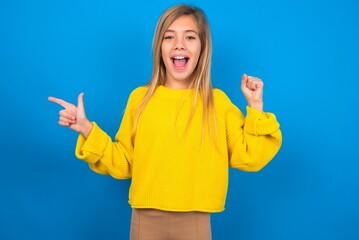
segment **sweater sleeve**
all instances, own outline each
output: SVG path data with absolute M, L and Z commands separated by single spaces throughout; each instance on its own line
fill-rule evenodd
M 134 113 L 134 104 L 137 100 L 138 95 L 136 90 L 131 93 L 128 101 L 119 130 L 118 130 L 114 143 L 112 140 L 97 124 L 93 122 L 93 128 L 87 139 L 82 135 L 79 135 L 77 142 L 75 153 L 78 158 L 87 162 L 93 171 L 100 174 L 108 174 L 117 179 L 124 179 L 131 178 L 131 168 L 133 157 L 133 147 L 132 128 Z
M 240 110 L 232 103 L 226 115 L 226 125 L 229 160 L 229 166 L 235 168 L 245 171 L 252 172 L 261 170 L 268 162 L 272 160 L 281 147 L 282 140 L 282 136 L 278 123 L 274 114 L 270 113 L 263 113 L 250 107 L 246 107 L 247 113 L 245 118 Z

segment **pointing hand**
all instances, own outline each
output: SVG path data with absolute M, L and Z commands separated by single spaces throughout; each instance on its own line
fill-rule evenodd
M 48 97 L 48 100 L 52 102 L 56 103 L 60 105 L 64 108 L 59 113 L 60 116 L 58 121 L 59 125 L 67 127 L 77 132 L 81 133 L 87 138 L 90 133 L 92 129 L 92 125 L 91 123 L 86 117 L 83 100 L 84 93 L 80 93 L 78 97 L 78 104 L 76 108 L 76 106 L 61 99 L 53 97 Z

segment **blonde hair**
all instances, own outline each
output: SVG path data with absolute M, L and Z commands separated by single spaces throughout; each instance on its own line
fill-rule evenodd
M 171 7 L 162 14 L 157 23 L 152 43 L 153 61 L 153 70 L 151 78 L 147 84 L 148 90 L 139 106 L 134 120 L 133 133 L 136 131 L 137 125 L 141 114 L 157 87 L 165 84 L 166 70 L 162 57 L 161 50 L 161 45 L 165 32 L 172 23 L 181 16 L 193 16 L 198 26 L 199 32 L 199 37 L 201 44 L 201 53 L 196 67 L 191 76 L 192 80 L 190 88 L 194 88 L 195 92 L 192 110 L 187 125 L 186 130 L 187 130 L 193 118 L 199 95 L 201 96 L 203 104 L 202 129 L 202 137 L 205 131 L 205 126 L 208 126 L 210 135 L 213 135 L 213 131 L 215 125 L 214 102 L 212 87 L 210 69 L 211 71 L 212 44 L 210 30 L 207 19 L 204 13 L 201 9 L 187 5 L 182 4 Z

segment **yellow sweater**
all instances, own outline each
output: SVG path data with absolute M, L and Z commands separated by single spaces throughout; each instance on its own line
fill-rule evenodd
M 245 171 L 258 171 L 262 168 L 275 156 L 281 145 L 282 137 L 277 120 L 273 114 L 260 112 L 248 106 L 246 119 L 241 112 L 221 90 L 214 89 L 214 97 L 218 135 L 217 140 L 219 148 L 214 147 L 213 142 L 207 133 L 202 140 L 202 110 L 200 98 L 191 124 L 186 134 L 183 134 L 192 107 L 194 90 L 175 90 L 159 86 L 143 111 L 139 121 L 135 136 L 131 138 L 132 125 L 137 107 L 148 88 L 140 86 L 131 93 L 115 142 L 94 122 L 92 131 L 87 139 L 80 135 L 76 147 L 76 156 L 80 159 L 85 160 L 93 171 L 102 174 L 108 174 L 115 178 L 120 179 L 132 178 L 131 186 L 129 192 L 129 202 L 133 208 L 151 208 L 170 211 L 190 211 L 219 212 L 224 210 L 228 181 L 228 168 L 232 167 Z

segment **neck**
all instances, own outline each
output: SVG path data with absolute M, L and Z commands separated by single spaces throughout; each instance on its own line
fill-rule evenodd
M 177 80 L 167 76 L 164 85 L 165 87 L 177 90 L 189 89 L 191 86 L 192 85 L 191 82 L 190 78 L 179 80 Z

